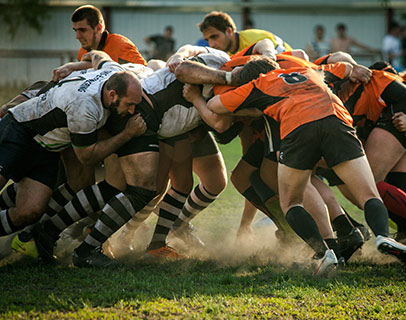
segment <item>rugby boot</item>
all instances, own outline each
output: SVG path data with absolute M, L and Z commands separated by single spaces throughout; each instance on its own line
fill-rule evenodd
M 11 245 L 12 250 L 19 252 L 23 254 L 31 257 L 35 259 L 39 257 L 38 251 L 34 240 L 32 239 L 30 240 L 25 242 L 20 240 L 19 234 L 17 234 L 13 239 Z
M 327 277 L 330 272 L 335 269 L 338 263 L 338 261 L 335 255 L 333 250 L 329 249 L 327 251 L 326 249 L 324 256 L 320 259 L 319 260 L 318 265 L 316 269 L 313 274 L 314 276 L 319 277 Z
M 178 260 L 183 258 L 183 256 L 179 254 L 176 250 L 169 246 L 165 246 L 155 249 L 149 250 L 145 253 L 144 258 L 149 259 L 160 259 L 165 260 L 163 259 L 174 260 Z
M 120 266 L 122 264 L 116 260 L 111 259 L 101 252 L 103 247 L 99 246 L 94 249 L 90 251 L 88 255 L 84 256 L 78 254 L 77 249 L 73 250 L 72 259 L 73 265 L 77 267 L 85 267 L 100 268 L 116 266 Z
M 349 234 L 345 235 L 341 235 L 337 238 L 339 251 L 342 258 L 343 257 L 345 261 L 346 263 L 355 252 L 358 249 L 364 244 L 364 240 L 363 236 L 361 232 L 358 228 L 353 228 Z
M 398 242 L 391 238 L 378 235 L 376 238 L 376 246 L 377 248 L 381 253 L 393 255 L 403 262 L 406 262 L 406 246 Z
M 194 227 L 190 224 L 186 224 L 179 227 L 170 231 L 174 236 L 180 239 L 187 245 L 192 247 L 196 249 L 201 249 L 205 247 L 205 245 L 203 241 L 196 235 L 196 231 Z

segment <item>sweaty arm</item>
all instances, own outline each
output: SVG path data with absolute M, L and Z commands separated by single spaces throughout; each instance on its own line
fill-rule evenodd
M 202 97 L 200 89 L 198 86 L 187 84 L 185 84 L 183 91 L 183 95 L 187 101 L 191 102 L 198 111 L 201 117 L 204 121 L 206 123 L 212 128 L 218 132 L 221 133 L 229 129 L 232 124 L 233 118 L 229 115 L 220 115 L 208 109 L 205 99 Z
M 96 70 L 100 68 L 102 63 L 110 61 L 113 61 L 110 56 L 106 53 L 102 51 L 94 50 L 91 51 L 83 55 L 81 61 L 86 61 L 91 62 L 91 67 L 92 67 Z
M 188 45 L 184 45 L 178 49 L 176 53 L 169 57 L 166 64 L 169 68 L 171 72 L 174 72 L 177 66 L 181 63 L 187 58 L 190 57 L 195 56 L 201 53 L 206 53 L 209 51 L 205 47 L 199 46 Z
M 94 165 L 101 161 L 114 152 L 134 137 L 141 135 L 146 131 L 146 125 L 142 117 L 138 113 L 128 120 L 124 130 L 109 139 L 98 141 L 90 145 L 84 146 L 82 145 L 81 141 L 85 141 L 78 135 L 71 135 L 73 148 L 80 162 L 86 165 Z M 86 139 L 97 139 L 97 132 L 90 133 Z
M 232 72 L 228 72 L 209 67 L 198 62 L 188 60 L 183 62 L 176 68 L 175 73 L 176 78 L 180 81 L 185 83 L 194 84 L 220 84 L 238 85 L 239 81 L 238 70 L 234 69 Z

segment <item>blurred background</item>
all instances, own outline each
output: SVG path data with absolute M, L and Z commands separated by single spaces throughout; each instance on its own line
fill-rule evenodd
M 305 49 L 307 44 L 313 39 L 316 25 L 322 25 L 324 29 L 324 40 L 328 41 L 336 35 L 336 25 L 345 24 L 347 34 L 373 50 L 367 50 L 354 47 L 351 52 L 359 63 L 367 65 L 381 58 L 382 41 L 392 22 L 396 22 L 403 28 L 398 38 L 405 43 L 406 35 L 406 1 L 356 0 L 222 0 L 215 1 L 159 0 L 96 0 L 92 1 L 60 0 L 0 0 L 0 26 L 2 33 L 0 40 L 0 86 L 21 86 L 32 83 L 37 80 L 47 80 L 51 78 L 52 69 L 66 62 L 75 60 L 79 44 L 75 38 L 70 19 L 73 10 L 82 4 L 92 4 L 101 9 L 105 18 L 107 30 L 124 35 L 133 41 L 143 55 L 148 59 L 152 47 L 143 40 L 152 34 L 163 33 L 167 25 L 172 27 L 172 37 L 177 48 L 185 44 L 196 44 L 202 37 L 197 25 L 209 11 L 217 10 L 229 13 L 236 23 L 237 29 L 254 28 L 268 30 L 281 37 L 294 48 Z

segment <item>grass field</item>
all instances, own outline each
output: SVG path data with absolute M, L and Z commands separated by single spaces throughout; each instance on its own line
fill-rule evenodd
M 344 270 L 340 270 L 327 279 L 312 278 L 311 251 L 301 244 L 294 248 L 281 247 L 276 243 L 272 225 L 256 224 L 254 228 L 256 240 L 236 244 L 235 238 L 244 202 L 230 184 L 221 197 L 199 216 L 194 221 L 198 234 L 207 244 L 206 252 L 185 252 L 190 258 L 174 262 L 154 263 L 140 259 L 143 249 L 147 243 L 156 219 L 154 215 L 146 222 L 148 227 L 137 232 L 133 244 L 134 250 L 130 251 L 127 244 L 112 243 L 118 247 L 120 259 L 127 262 L 126 266 L 101 270 L 73 268 L 67 263 L 50 266 L 37 263 L 14 254 L 0 261 L 0 319 L 7 319 L 326 319 L 406 319 L 406 278 L 404 266 L 393 259 L 380 254 L 375 250 L 373 239 L 366 243 L 362 251 L 357 253 Z M 240 151 L 238 140 L 222 148 L 229 172 L 239 159 Z M 363 220 L 361 213 L 340 197 L 340 201 L 359 219 Z M 12 93 L 8 92 L 1 96 L 0 103 L 8 100 L 2 98 Z M 263 216 L 258 213 L 256 222 L 260 221 Z M 70 257 L 61 252 L 60 257 Z

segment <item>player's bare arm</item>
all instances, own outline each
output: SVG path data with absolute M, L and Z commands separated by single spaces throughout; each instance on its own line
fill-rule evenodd
M 94 165 L 101 161 L 111 154 L 134 137 L 142 135 L 146 130 L 146 124 L 141 115 L 137 114 L 128 120 L 126 126 L 123 131 L 114 136 L 110 138 L 105 140 L 99 141 L 89 146 L 80 148 L 73 146 L 76 154 L 80 162 L 86 165 Z
M 183 91 L 183 95 L 187 101 L 191 102 L 198 111 L 204 121 L 212 128 L 218 132 L 223 132 L 230 128 L 232 121 L 232 117 L 227 115 L 220 115 L 215 113 L 208 109 L 205 99 L 202 97 L 201 92 L 199 87 L 195 85 L 185 84 Z

